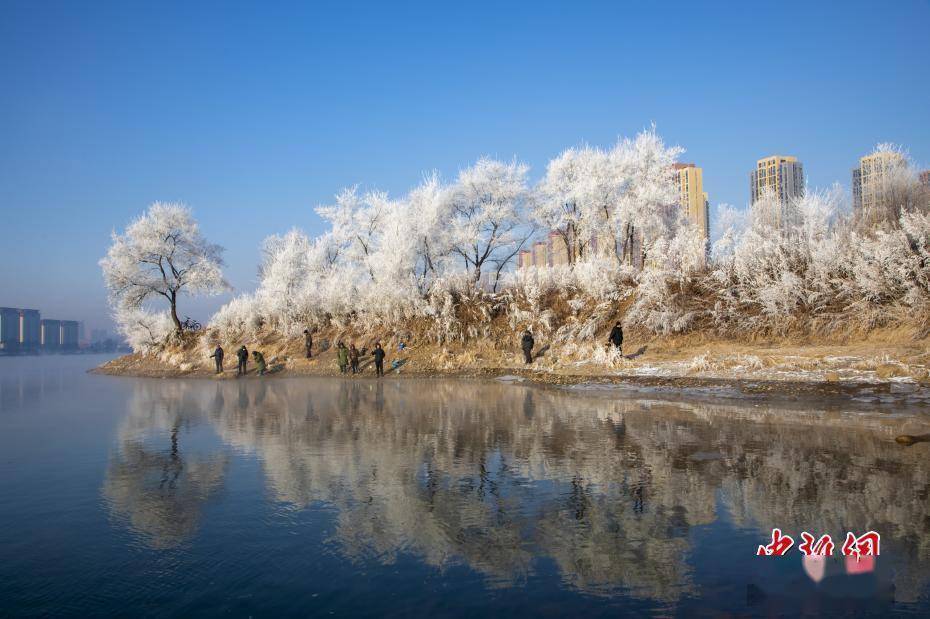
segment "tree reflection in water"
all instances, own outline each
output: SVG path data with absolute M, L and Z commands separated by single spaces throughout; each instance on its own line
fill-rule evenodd
M 439 569 L 461 563 L 484 574 L 493 586 L 509 586 L 532 575 L 542 557 L 554 562 L 565 584 L 593 594 L 621 590 L 635 596 L 671 602 L 696 592 L 693 528 L 725 519 L 763 539 L 775 526 L 795 534 L 875 530 L 883 535 L 883 560 L 891 564 L 898 601 L 912 601 L 926 587 L 930 554 L 930 487 L 922 446 L 906 449 L 893 444 L 895 434 L 927 432 L 927 419 L 843 414 L 836 411 L 796 411 L 734 404 L 667 402 L 573 394 L 558 390 L 468 381 L 362 381 L 302 379 L 269 381 L 175 382 L 140 381 L 103 489 L 114 510 L 157 547 L 175 545 L 196 531 L 201 507 L 222 482 L 227 462 L 221 454 L 195 459 L 176 446 L 156 452 L 136 439 L 139 432 L 169 436 L 188 425 L 208 421 L 226 445 L 259 458 L 273 499 L 301 509 L 319 501 L 336 508 L 336 527 L 331 542 L 347 560 L 391 563 L 406 552 Z M 727 551 L 754 554 L 754 546 Z
M 181 431 L 202 418 L 200 405 L 191 402 L 180 385 L 163 385 L 157 390 L 138 389 L 130 403 L 131 412 L 120 428 L 118 450 L 111 458 L 103 488 L 103 494 L 115 516 L 126 519 L 133 530 L 139 532 L 148 544 L 156 548 L 170 548 L 178 545 L 196 531 L 203 506 L 221 485 L 226 471 L 228 456 L 224 453 L 208 455 L 188 454 L 181 448 Z M 221 399 L 213 404 L 215 410 L 223 410 Z M 167 433 L 168 447 L 164 447 L 163 440 Z

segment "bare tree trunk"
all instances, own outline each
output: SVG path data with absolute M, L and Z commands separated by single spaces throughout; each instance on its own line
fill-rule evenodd
M 177 314 L 176 301 L 176 291 L 171 291 L 170 296 L 170 311 L 172 320 L 175 326 L 176 332 L 180 334 L 182 331 L 182 326 Z

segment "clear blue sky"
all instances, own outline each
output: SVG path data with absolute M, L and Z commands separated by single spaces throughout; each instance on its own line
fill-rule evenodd
M 810 185 L 849 184 L 850 167 L 879 140 L 903 143 L 918 162 L 930 162 L 930 3 L 926 0 L 825 3 L 576 3 L 308 3 L 38 2 L 5 0 L 0 6 L 0 227 L 2 238 L 0 305 L 37 307 L 48 317 L 86 319 L 92 326 L 107 325 L 105 295 L 97 265 L 114 227 L 121 228 L 154 200 L 183 201 L 193 208 L 208 238 L 227 247 L 228 277 L 239 291 L 254 287 L 261 239 L 296 225 L 316 233 L 321 223 L 311 209 L 351 183 L 402 193 L 433 167 L 449 177 L 482 154 L 527 160 L 537 178 L 551 155 L 581 142 L 606 145 L 655 121 L 663 137 L 688 149 L 683 159 L 702 165 L 711 202 L 746 205 L 749 173 L 757 158 L 774 153 L 793 154 L 803 160 Z M 204 320 L 218 301 L 193 303 L 188 312 Z

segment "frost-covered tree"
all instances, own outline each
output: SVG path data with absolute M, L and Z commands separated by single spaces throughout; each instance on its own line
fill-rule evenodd
M 904 147 L 890 143 L 879 143 L 869 156 L 874 157 L 868 185 L 869 198 L 867 207 L 857 209 L 853 223 L 859 231 L 870 233 L 879 228 L 887 229 L 898 227 L 902 213 L 930 212 L 930 187 L 920 182 L 918 170 Z
M 461 171 L 450 191 L 452 217 L 450 231 L 450 245 L 452 252 L 462 259 L 475 285 L 479 284 L 483 273 L 489 270 L 493 273 L 493 288 L 496 289 L 502 271 L 520 250 L 533 231 L 527 224 L 526 207 L 530 197 L 527 185 L 528 165 L 516 162 L 506 163 L 488 158 L 481 158 L 472 166 Z
M 610 151 L 607 168 L 617 192 L 614 197 L 610 215 L 612 232 L 618 243 L 614 246 L 621 263 L 633 264 L 637 241 L 642 244 L 639 250 L 643 261 L 656 243 L 666 240 L 673 234 L 681 215 L 678 192 L 673 182 L 673 165 L 683 150 L 679 147 L 666 145 L 653 126 L 637 135 L 634 139 L 623 139 Z
M 119 318 L 125 310 L 139 309 L 148 300 L 162 296 L 168 303 L 170 317 L 177 332 L 182 331 L 177 312 L 177 300 L 180 295 L 204 294 L 213 295 L 227 291 L 229 287 L 222 274 L 222 248 L 207 241 L 203 236 L 189 209 L 181 204 L 155 202 L 143 216 L 130 223 L 123 234 L 112 233 L 112 242 L 107 255 L 99 261 L 112 304 Z
M 636 264 L 656 243 L 667 241 L 674 233 L 680 213 L 677 191 L 673 183 L 673 165 L 683 149 L 666 146 L 653 127 L 632 138 L 619 140 L 610 150 L 588 147 L 567 150 L 548 164 L 546 176 L 539 185 L 534 213 L 536 220 L 559 233 L 569 251 L 569 259 L 572 264 L 589 253 L 589 245 L 595 245 L 598 257 L 614 259 L 618 266 Z
M 545 176 L 537 186 L 533 212 L 533 216 L 539 224 L 548 229 L 557 232 L 565 246 L 569 264 L 574 264 L 584 258 L 595 233 L 599 216 L 598 205 L 586 196 L 592 159 L 600 154 L 595 148 L 568 148 L 548 163 Z
M 414 268 L 417 282 L 421 294 L 426 294 L 432 282 L 443 275 L 448 266 L 447 262 L 451 251 L 451 231 L 448 226 L 452 211 L 449 188 L 442 183 L 437 173 L 433 172 L 424 178 L 422 182 L 410 192 L 406 199 L 408 234 L 412 233 L 415 239 L 416 264 Z

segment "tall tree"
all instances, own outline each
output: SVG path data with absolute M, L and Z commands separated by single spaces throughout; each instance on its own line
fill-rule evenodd
M 471 274 L 472 283 L 478 285 L 487 267 L 492 267 L 494 274 L 493 288 L 496 289 L 502 270 L 514 257 L 532 233 L 532 228 L 526 222 L 525 211 L 529 195 L 526 178 L 529 166 L 516 162 L 506 163 L 488 158 L 482 158 L 472 166 L 461 171 L 451 190 L 450 200 L 452 209 L 451 234 L 451 251 L 462 258 Z
M 177 332 L 181 332 L 182 326 L 177 313 L 177 298 L 182 294 L 219 294 L 231 288 L 222 276 L 222 247 L 209 242 L 201 235 L 198 224 L 187 207 L 177 204 L 156 202 L 140 217 L 131 223 L 123 234 L 113 233 L 111 245 L 106 256 L 99 261 L 112 303 L 117 309 L 140 308 L 149 298 L 162 297 L 169 302 L 171 318 Z

